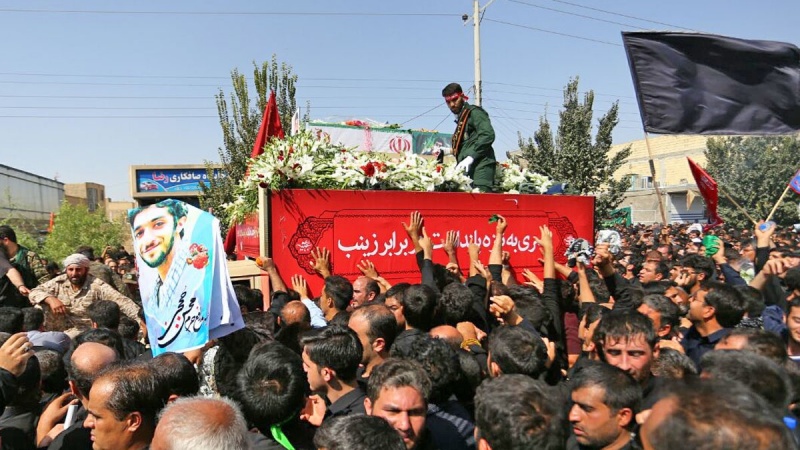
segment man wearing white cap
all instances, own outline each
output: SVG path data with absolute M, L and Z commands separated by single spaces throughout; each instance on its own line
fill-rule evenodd
M 34 304 L 47 304 L 49 312 L 47 329 L 65 331 L 71 336 L 76 335 L 82 330 L 90 328 L 91 322 L 88 317 L 87 310 L 90 304 L 97 300 L 109 300 L 118 304 L 122 313 L 134 320 L 138 320 L 139 306 L 130 299 L 121 294 L 113 287 L 89 274 L 90 259 L 81 254 L 72 254 L 64 260 L 65 273 L 37 287 L 30 292 L 29 299 Z

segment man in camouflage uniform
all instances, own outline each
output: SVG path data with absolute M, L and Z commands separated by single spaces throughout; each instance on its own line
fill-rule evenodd
M 0 230 L 0 251 L 3 251 L 10 262 L 22 275 L 25 287 L 32 289 L 50 279 L 44 264 L 37 254 L 18 244 L 15 231 L 9 225 L 1 225 Z M 30 306 L 29 302 L 6 276 L 0 278 L 0 306 L 14 306 L 21 307 Z
M 443 89 L 442 94 L 449 108 L 458 118 L 456 122 L 457 126 L 452 138 L 452 149 L 458 163 L 457 168 L 464 170 L 473 181 L 473 187 L 478 188 L 482 192 L 492 192 L 496 167 L 496 161 L 492 144 L 495 138 L 495 134 L 488 115 L 481 107 L 466 103 L 468 97 L 464 94 L 460 85 L 452 82 Z
M 131 294 L 126 284 L 121 277 L 108 266 L 96 260 L 92 246 L 81 246 L 76 249 L 76 253 L 82 254 L 90 260 L 89 274 L 100 279 L 113 287 L 122 294 L 127 297 L 132 298 Z

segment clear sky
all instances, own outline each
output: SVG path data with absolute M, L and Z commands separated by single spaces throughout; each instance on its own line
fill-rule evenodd
M 221 89 L 230 93 L 229 73 L 234 67 L 251 75 L 253 61 L 268 61 L 274 52 L 298 74 L 298 105 L 311 101 L 311 118 L 325 120 L 370 119 L 452 132 L 454 120 L 440 98 L 441 87 L 452 80 L 469 87 L 473 81 L 473 26 L 462 24 L 461 15 L 472 11 L 472 0 L 351 1 L 196 1 L 0 0 L 0 159 L 0 163 L 69 183 L 89 181 L 102 183 L 113 200 L 130 199 L 129 166 L 139 164 L 190 164 L 217 160 L 221 137 L 213 96 Z M 676 0 L 655 2 L 647 0 L 496 0 L 487 8 L 481 25 L 484 104 L 498 133 L 495 148 L 498 158 L 516 147 L 517 133 L 531 137 L 543 113 L 556 122 L 563 87 L 572 76 L 580 76 L 580 90 L 595 90 L 598 117 L 615 101 L 620 101 L 620 123 L 615 132 L 615 143 L 641 139 L 643 134 L 620 32 L 624 30 L 695 30 L 745 38 L 798 43 L 800 4 L 797 0 Z

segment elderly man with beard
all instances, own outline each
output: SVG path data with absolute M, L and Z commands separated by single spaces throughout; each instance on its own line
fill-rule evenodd
M 122 313 L 134 320 L 138 320 L 139 306 L 130 299 L 117 292 L 112 286 L 88 274 L 90 262 L 83 254 L 72 254 L 64 260 L 65 273 L 33 289 L 28 296 L 32 304 L 46 305 L 50 316 L 47 321 L 49 330 L 64 331 L 72 337 L 91 327 L 91 322 L 88 316 L 88 306 L 98 300 L 109 300 L 118 304 Z

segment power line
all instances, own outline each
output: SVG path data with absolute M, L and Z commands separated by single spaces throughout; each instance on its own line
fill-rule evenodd
M 518 87 L 532 89 L 550 90 L 555 91 L 563 92 L 563 88 L 548 88 L 544 87 L 527 85 L 517 84 L 498 82 L 490 82 L 488 83 L 499 85 L 513 87 Z M 631 96 L 615 94 L 611 94 L 594 92 L 594 95 L 599 96 L 607 96 L 621 98 L 627 98 L 634 99 L 635 97 Z
M 437 105 L 430 109 L 401 123 L 401 125 L 405 125 L 405 124 L 423 116 L 424 116 L 433 111 L 441 107 L 445 103 L 438 103 Z
M 230 76 L 181 75 L 149 75 L 145 74 L 133 75 L 107 74 L 65 74 L 53 73 L 31 72 L 0 72 L 1 76 L 28 76 L 51 77 L 73 77 L 96 78 L 121 78 L 144 79 L 220 79 L 229 80 Z M 403 82 L 448 83 L 452 80 L 419 79 L 397 78 L 357 78 L 335 77 L 302 77 L 302 81 L 351 81 L 374 82 Z
M 599 18 L 595 17 L 562 10 L 557 9 L 534 4 L 518 0 L 508 0 L 511 2 L 520 4 L 535 8 L 537 8 L 560 13 L 579 17 L 601 22 L 617 25 L 640 29 L 644 29 L 644 28 L 633 25 Z
M 72 14 L 133 15 L 177 15 L 200 16 L 339 16 L 362 17 L 460 17 L 460 15 L 451 13 L 388 13 L 366 12 L 272 12 L 254 11 L 242 12 L 220 11 L 125 11 L 103 10 L 59 10 L 37 9 L 22 9 L 2 8 L 0 12 L 19 13 Z
M 613 46 L 622 47 L 622 45 L 616 43 L 585 37 L 550 30 L 529 26 L 518 24 L 492 19 L 487 18 L 486 21 L 492 22 L 509 26 L 521 28 L 530 30 L 552 34 L 567 37 Z
M 655 24 L 681 29 L 689 31 L 698 31 L 695 30 L 667 23 L 634 16 L 615 12 L 592 7 L 584 5 L 578 4 L 563 0 L 551 0 L 558 3 L 565 4 L 576 7 L 618 16 L 632 19 Z

